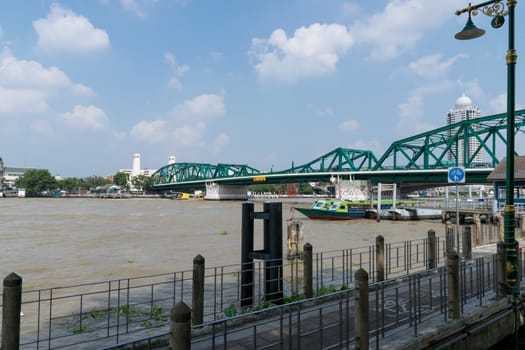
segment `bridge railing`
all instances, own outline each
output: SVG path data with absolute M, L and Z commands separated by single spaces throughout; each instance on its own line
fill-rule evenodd
M 49 349 L 54 348 L 75 348 L 79 343 L 91 346 L 105 346 L 111 343 L 117 344 L 152 334 L 160 334 L 166 331 L 169 325 L 169 311 L 174 304 L 180 301 L 192 306 L 193 270 L 62 287 L 22 291 L 21 348 Z M 352 288 L 354 282 L 354 274 L 360 267 L 369 272 L 371 281 L 376 282 L 376 256 L 375 245 L 356 248 L 313 253 L 313 280 L 314 294 L 318 296 Z M 240 264 L 205 268 L 204 287 L 204 322 L 211 322 L 240 315 L 248 309 L 240 307 L 241 287 L 240 273 L 242 269 Z M 427 239 L 385 243 L 385 278 L 401 277 L 425 269 Z M 303 263 L 297 256 L 283 261 L 283 292 L 286 303 L 300 298 L 304 292 Z M 254 261 L 254 300 L 259 301 L 248 310 L 253 311 L 269 305 L 265 301 L 265 261 Z M 445 250 L 445 240 L 438 238 L 438 263 L 443 261 Z

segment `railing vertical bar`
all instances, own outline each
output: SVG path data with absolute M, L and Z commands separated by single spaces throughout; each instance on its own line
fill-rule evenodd
M 108 338 L 110 336 L 111 320 L 111 281 L 108 281 L 108 287 L 107 306 L 107 334 Z
M 51 345 L 52 327 L 52 313 L 53 295 L 53 289 L 50 289 L 49 304 L 49 315 L 48 334 L 48 348 L 51 349 Z
M 214 267 L 213 272 L 214 270 L 214 277 L 213 275 L 214 281 L 214 288 L 213 305 L 213 319 L 216 319 L 217 313 L 217 267 Z
M 37 350 L 39 349 L 40 341 L 40 332 L 41 314 L 41 290 L 38 290 L 38 296 L 37 315 Z
M 80 294 L 79 312 L 79 328 L 82 332 L 83 328 L 83 309 L 83 294 Z
M 121 281 L 119 278 L 118 282 L 117 297 L 117 305 L 116 316 L 117 320 L 116 333 L 116 338 L 117 344 L 119 340 L 120 326 L 120 303 L 121 295 L 120 297 L 121 291 Z

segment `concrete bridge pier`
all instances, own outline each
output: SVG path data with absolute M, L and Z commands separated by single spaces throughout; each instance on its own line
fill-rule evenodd
M 210 200 L 248 200 L 248 185 L 225 185 L 210 181 L 211 182 L 206 182 L 206 192 L 205 199 Z

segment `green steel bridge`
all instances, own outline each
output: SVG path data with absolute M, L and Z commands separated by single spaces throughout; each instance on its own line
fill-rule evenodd
M 377 157 L 372 151 L 346 148 L 337 148 L 305 164 L 278 171 L 264 172 L 245 164 L 231 164 L 175 163 L 162 167 L 152 175 L 154 189 L 160 191 L 189 191 L 206 188 L 206 184 L 215 183 L 223 185 L 242 186 L 265 183 L 265 184 L 311 182 L 328 182 L 337 177 L 358 180 L 367 180 L 373 183 L 397 183 L 403 186 L 433 187 L 447 184 L 448 167 L 462 165 L 466 172 L 466 183 L 479 184 L 487 183 L 486 177 L 499 163 L 498 154 L 505 154 L 506 146 L 506 113 L 502 113 L 463 121 L 419 134 L 393 142 L 381 157 Z M 515 116 L 515 137 L 523 136 L 525 121 L 525 110 L 518 110 Z M 476 155 L 482 155 L 484 162 L 476 162 Z

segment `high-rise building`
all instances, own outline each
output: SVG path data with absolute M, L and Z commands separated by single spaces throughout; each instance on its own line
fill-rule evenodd
M 474 153 L 479 149 L 480 144 L 477 138 L 473 136 L 469 137 L 465 146 L 463 134 L 462 136 L 461 134 L 456 143 L 451 148 L 448 155 L 448 159 L 454 163 L 454 165 L 463 166 L 470 161 L 470 164 L 483 162 L 483 156 L 481 152 L 478 152 L 474 157 Z M 480 117 L 481 115 L 479 108 L 472 106 L 472 100 L 463 93 L 456 101 L 454 109 L 450 110 L 447 116 L 447 126 L 461 121 L 474 119 Z M 455 134 L 457 130 L 452 128 L 448 133 L 449 138 L 452 138 Z M 473 129 L 476 129 L 474 125 Z

